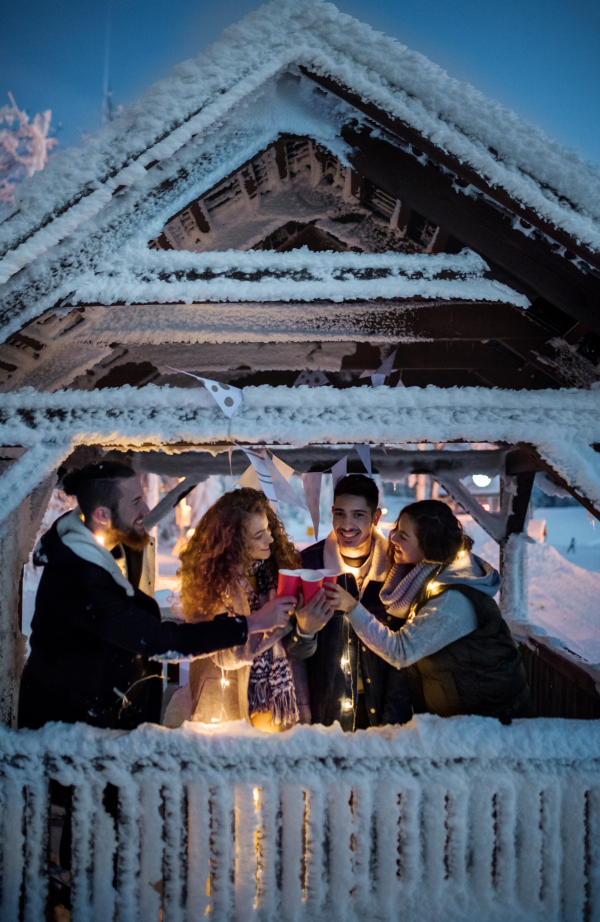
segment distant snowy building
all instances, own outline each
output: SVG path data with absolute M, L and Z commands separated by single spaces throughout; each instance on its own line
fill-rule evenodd
M 527 625 L 527 508 L 536 470 L 600 517 L 600 175 L 594 167 L 424 58 L 319 0 L 277 0 L 247 17 L 198 58 L 184 63 L 78 149 L 67 150 L 19 188 L 17 207 L 0 223 L 0 557 L 4 584 L 0 599 L 0 714 L 12 726 L 24 647 L 19 624 L 19 580 L 61 466 L 94 458 L 105 448 L 127 452 L 140 470 L 198 480 L 248 466 L 237 446 L 275 449 L 296 471 L 327 470 L 355 444 L 370 444 L 372 460 L 383 477 L 428 473 L 473 516 L 502 549 L 504 614 L 530 654 L 529 670 L 541 698 L 553 682 L 568 691 L 553 700 L 548 716 L 600 716 L 599 671 Z M 427 742 L 395 739 L 391 751 L 401 779 L 408 759 L 434 760 L 438 737 L 449 764 L 461 754 L 496 762 L 499 799 L 470 838 L 465 811 L 486 798 L 478 769 L 465 769 L 455 801 L 442 793 L 451 782 L 440 774 L 436 794 L 449 831 L 452 811 L 463 817 L 450 846 L 435 834 L 423 852 L 417 838 L 435 812 L 410 807 L 402 833 L 398 779 L 348 798 L 353 814 L 339 814 L 318 785 L 287 807 L 302 826 L 303 842 L 277 837 L 278 811 L 289 794 L 265 795 L 261 814 L 248 792 L 273 772 L 257 758 L 254 776 L 230 757 L 230 775 L 248 788 L 234 802 L 196 786 L 183 800 L 217 825 L 212 871 L 204 867 L 212 845 L 202 844 L 201 885 L 169 881 L 162 906 L 166 919 L 180 919 L 184 890 L 200 915 L 229 919 L 235 902 L 239 918 L 292 918 L 305 901 L 312 920 L 327 916 L 327 892 L 354 893 L 368 907 L 370 880 L 378 879 L 380 918 L 391 918 L 398 893 L 410 919 L 419 917 L 421 877 L 431 903 L 428 918 L 439 918 L 447 880 L 454 885 L 452 918 L 592 918 L 600 909 L 591 875 L 590 816 L 597 818 L 597 793 L 567 794 L 560 809 L 560 771 L 552 764 L 553 793 L 533 807 L 528 788 L 505 782 L 519 753 L 531 761 L 527 784 L 535 789 L 544 728 L 521 747 L 527 729 L 515 727 L 503 757 L 501 732 L 477 749 L 482 723 L 463 717 L 444 738 L 444 726 L 416 722 Z M 294 744 L 321 765 L 381 758 L 386 734 L 357 743 L 304 729 Z M 135 745 L 105 742 L 91 729 L 85 737 L 98 758 L 125 765 L 123 811 L 140 824 L 134 781 Z M 256 875 L 237 856 L 235 887 L 226 856 L 232 809 L 267 832 L 236 834 L 254 854 L 254 842 L 268 842 Z M 43 750 L 64 747 L 63 783 L 78 785 L 87 769 L 76 760 L 76 730 L 51 740 L 46 730 L 26 756 L 34 767 Z M 371 842 L 372 816 L 382 816 L 391 797 L 396 852 L 372 879 L 367 867 L 380 846 Z M 160 839 L 159 802 L 163 803 L 172 848 L 186 849 L 173 800 L 153 783 L 142 791 L 153 811 L 152 841 Z M 313 868 L 327 827 L 361 844 L 332 860 L 329 883 Z M 548 844 L 562 823 L 574 825 L 576 877 L 549 881 L 564 858 Z M 110 848 L 124 848 L 119 892 L 124 920 L 136 900 L 136 857 L 121 837 Z M 462 482 L 471 473 L 501 478 L 500 509 L 488 513 Z M 540 833 L 525 831 L 532 864 L 524 865 L 512 795 L 540 817 Z M 242 402 L 231 417 L 195 375 L 241 389 Z M 110 898 L 87 877 L 78 893 L 80 917 Z M 496 903 L 491 908 L 469 869 L 487 861 Z M 141 871 L 154 887 L 163 867 L 153 844 Z M 556 761 L 569 757 L 569 742 L 554 725 L 548 728 Z M 75 819 L 82 836 L 88 811 L 101 810 L 97 785 Z M 587 745 L 576 732 L 582 760 L 600 758 L 596 730 Z M 184 735 L 163 758 L 175 767 L 192 744 Z M 143 919 L 158 917 L 158 889 L 140 902 L 152 906 Z M 420 783 L 411 775 L 405 806 L 420 796 Z M 79 862 L 92 861 L 93 844 L 81 838 Z M 5 750 L 13 761 L 21 743 L 8 733 Z M 156 738 L 150 734 L 138 754 L 144 766 Z M 473 467 L 472 443 L 486 443 Z M 219 739 L 202 743 L 211 757 Z M 438 447 L 464 441 L 463 451 Z

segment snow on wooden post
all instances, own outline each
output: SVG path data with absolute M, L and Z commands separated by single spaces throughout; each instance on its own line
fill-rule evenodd
M 54 478 L 51 474 L 13 510 L 1 526 L 0 541 L 0 571 L 2 575 L 2 591 L 0 595 L 0 721 L 8 726 L 16 726 L 18 688 L 21 674 L 25 661 L 25 640 L 21 630 L 19 610 L 22 572 L 30 554 L 54 485 Z

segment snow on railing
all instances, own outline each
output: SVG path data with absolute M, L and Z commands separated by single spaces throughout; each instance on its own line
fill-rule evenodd
M 214 728 L 188 724 L 176 731 L 147 726 L 128 734 L 55 724 L 41 731 L 0 731 L 0 784 L 2 810 L 0 919 L 43 919 L 48 874 L 46 839 L 49 779 L 72 788 L 72 921 L 117 919 L 121 922 L 182 922 L 186 920 L 350 920 L 366 915 L 382 920 L 517 920 L 597 919 L 600 909 L 600 731 L 595 723 L 551 720 L 519 721 L 509 728 L 484 718 L 441 719 L 422 715 L 407 727 L 344 734 L 338 729 L 300 727 L 282 735 L 264 735 L 241 723 Z M 107 784 L 118 788 L 118 811 L 110 811 Z

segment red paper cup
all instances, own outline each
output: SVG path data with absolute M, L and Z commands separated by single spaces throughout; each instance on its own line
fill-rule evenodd
M 323 582 L 323 577 L 320 570 L 312 570 L 307 569 L 300 571 L 301 575 L 302 589 L 304 597 L 304 603 L 307 604 L 316 594 L 322 586 Z
M 323 583 L 336 583 L 337 579 L 340 574 L 336 570 L 326 569 L 322 569 L 321 572 L 323 576 Z
M 297 596 L 299 590 L 302 570 L 279 569 L 277 597 L 292 596 Z

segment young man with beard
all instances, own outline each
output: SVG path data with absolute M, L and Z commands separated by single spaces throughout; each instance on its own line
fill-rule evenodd
M 363 645 L 342 611 L 336 611 L 326 626 L 298 617 L 295 630 L 285 638 L 284 644 L 289 658 L 306 659 L 313 723 L 329 725 L 338 720 L 344 730 L 364 729 L 368 727 L 407 722 L 413 714 L 404 672 L 390 665 Z M 372 478 L 359 474 L 351 474 L 339 480 L 334 489 L 333 529 L 327 538 L 302 551 L 303 566 L 313 569 L 331 568 L 342 574 L 337 582 L 362 603 L 371 614 L 392 630 L 398 630 L 405 621 L 388 615 L 379 595 L 388 569 L 388 542 L 377 529 L 381 513 L 378 488 Z
M 105 728 L 132 729 L 145 721 L 160 721 L 162 694 L 162 664 L 152 657 L 204 655 L 246 643 L 247 635 L 286 624 L 294 598 L 277 599 L 249 619 L 239 616 L 192 624 L 162 622 L 157 602 L 138 588 L 141 571 L 139 554 L 150 540 L 143 520 L 148 511 L 140 481 L 133 470 L 117 462 L 103 462 L 66 475 L 62 484 L 67 494 L 76 496 L 80 507 L 58 519 L 41 540 L 34 554 L 34 563 L 44 566 L 32 619 L 31 652 L 22 676 L 19 705 L 19 726 L 37 729 L 49 721 L 82 722 Z

